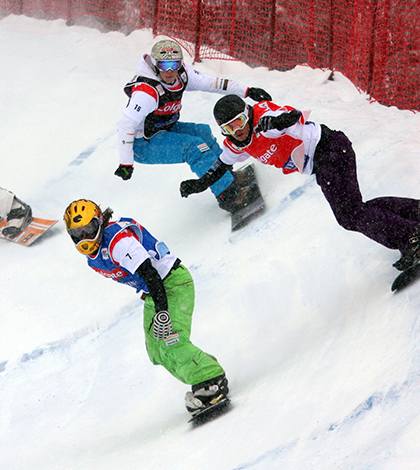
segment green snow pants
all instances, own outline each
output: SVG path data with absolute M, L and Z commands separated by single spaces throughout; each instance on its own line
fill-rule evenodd
M 183 383 L 194 385 L 224 374 L 224 370 L 214 357 L 204 352 L 192 344 L 190 340 L 192 317 L 194 307 L 195 295 L 193 280 L 188 270 L 181 264 L 176 270 L 172 271 L 164 281 L 168 302 L 168 311 L 171 319 L 173 331 L 179 333 L 179 342 L 171 345 L 167 346 L 164 340 L 156 339 L 153 335 L 153 317 L 155 313 L 155 307 L 151 295 L 146 295 L 144 309 L 144 325 L 146 348 L 151 362 L 156 365 L 162 365 L 175 377 Z

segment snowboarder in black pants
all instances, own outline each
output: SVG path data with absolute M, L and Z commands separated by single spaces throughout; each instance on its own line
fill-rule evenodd
M 420 263 L 420 225 L 419 200 L 399 197 L 380 197 L 364 202 L 358 184 L 356 165 L 356 157 L 350 141 L 343 132 L 329 129 L 327 126 L 308 121 L 309 111 L 301 111 L 289 106 L 281 107 L 269 101 L 262 102 L 253 106 L 247 105 L 239 96 L 227 95 L 219 100 L 214 107 L 214 116 L 225 137 L 223 151 L 219 158 L 226 166 L 243 161 L 251 156 L 262 162 L 282 169 L 284 173 L 300 172 L 306 174 L 315 174 L 316 180 L 328 202 L 339 224 L 345 229 L 361 233 L 388 248 L 400 250 L 402 256 L 393 266 L 402 271 Z M 180 191 L 183 197 L 203 191 L 221 175 L 222 170 L 207 173 L 199 180 L 188 180 L 181 183 Z

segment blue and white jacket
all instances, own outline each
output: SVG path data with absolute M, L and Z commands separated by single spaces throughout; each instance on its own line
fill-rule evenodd
M 146 229 L 133 219 L 129 218 L 120 218 L 117 222 L 112 222 L 105 228 L 102 241 L 99 249 L 95 256 L 87 255 L 88 265 L 97 272 L 106 277 L 135 288 L 137 292 L 143 291 L 148 294 L 146 283 L 136 272 L 136 270 L 145 260 L 150 259 L 153 267 L 157 270 L 163 280 L 170 271 L 177 259 L 175 255 L 171 253 L 165 243 L 159 241 L 149 233 Z

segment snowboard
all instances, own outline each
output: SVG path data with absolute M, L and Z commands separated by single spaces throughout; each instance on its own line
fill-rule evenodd
M 195 426 L 199 426 L 215 419 L 229 411 L 231 408 L 231 403 L 228 397 L 224 399 L 215 404 L 210 406 L 193 416 L 188 422 Z
M 253 193 L 250 196 L 250 202 L 242 208 L 231 215 L 231 230 L 234 231 L 241 229 L 252 220 L 263 213 L 265 209 L 265 202 L 261 194 L 258 184 L 253 163 L 249 163 L 238 170 L 235 176 L 240 182 L 242 186 L 250 186 L 249 191 Z
M 30 224 L 17 236 L 13 238 L 9 238 L 2 235 L 1 231 L 7 224 L 7 220 L 2 220 L 0 223 L 0 238 L 17 243 L 21 245 L 29 246 L 33 244 L 36 240 L 42 236 L 53 226 L 59 221 L 57 220 L 52 220 L 37 218 L 33 218 Z
M 420 278 L 420 264 L 411 267 L 407 269 L 400 273 L 394 281 L 391 288 L 392 292 L 398 292 L 409 286 L 413 283 Z

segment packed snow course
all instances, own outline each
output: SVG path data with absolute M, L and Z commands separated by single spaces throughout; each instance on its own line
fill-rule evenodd
M 267 212 L 238 233 L 231 233 L 229 215 L 219 209 L 210 191 L 184 199 L 179 196 L 179 182 L 193 176 L 187 165 L 159 166 L 136 166 L 131 180 L 123 181 L 112 174 L 118 166 L 116 130 L 127 100 L 121 88 L 133 75 L 138 58 L 156 41 L 148 31 L 136 31 L 127 36 L 79 26 L 67 27 L 62 20 L 50 22 L 12 15 L 0 20 L 1 184 L 31 205 L 36 216 L 61 220 L 47 238 L 29 248 L 1 240 L 0 395 L 0 469 L 11 470 L 154 470 L 158 469 L 185 470 L 418 470 L 420 463 L 420 283 L 395 296 L 389 289 L 397 272 L 392 266 L 399 254 L 339 226 L 313 178 L 296 174 L 285 176 L 279 170 L 256 163 L 256 169 Z M 114 209 L 115 217 L 132 216 L 171 248 L 191 271 L 197 288 L 192 342 L 217 357 L 229 377 L 233 407 L 229 414 L 193 430 L 182 400 L 188 387 L 148 361 L 142 328 L 142 302 L 132 289 L 107 280 L 90 270 L 66 233 L 61 218 L 68 203 L 83 197 Z M 360 184 L 365 200 L 385 194 L 420 198 L 420 114 L 372 102 L 339 72 L 329 81 L 329 72 L 300 66 L 286 72 L 270 71 L 231 61 L 204 61 L 195 67 L 205 73 L 227 77 L 270 91 L 275 102 L 312 110 L 310 119 L 346 133 L 356 149 Z M 185 94 L 181 119 L 209 123 L 221 143 L 221 137 L 212 117 L 212 107 L 221 95 L 197 92 Z

